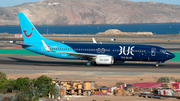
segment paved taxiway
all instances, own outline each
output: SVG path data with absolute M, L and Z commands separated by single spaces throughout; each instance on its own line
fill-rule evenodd
M 57 71 L 70 71 L 97 72 L 103 72 L 124 73 L 124 75 L 130 75 L 134 73 L 173 73 L 177 74 L 180 73 L 180 62 L 169 61 L 165 63 L 160 65 L 159 67 L 155 67 L 155 63 L 148 62 L 144 63 L 144 62 L 141 63 L 133 62 L 117 63 L 113 65 L 109 66 L 85 66 L 86 62 L 87 61 L 75 60 L 69 60 L 59 59 L 43 56 L 38 56 L 20 55 L 16 55 L 0 54 L 0 71 L 4 72 L 8 74 L 26 74 L 31 73 L 45 73 Z
M 109 72 L 118 73 L 116 72 L 126 75 L 130 75 L 134 73 L 180 73 L 180 62 L 172 61 L 167 61 L 166 63 L 162 64 L 161 63 L 159 67 L 155 67 L 155 63 L 153 62 L 148 62 L 144 63 L 144 62 L 141 63 L 133 62 L 117 63 L 110 66 L 91 66 L 89 67 L 85 66 L 85 65 L 87 61 L 75 60 L 68 60 L 52 58 L 44 56 L 38 56 L 18 55 L 14 55 L 0 54 L 0 71 L 2 71 L 8 74 L 35 73 L 41 73 L 59 71 L 85 71 L 92 72 L 90 71 L 101 72 Z M 135 42 L 127 41 L 116 41 L 114 42 L 110 42 L 112 43 L 137 44 L 144 44 L 160 46 L 166 48 L 170 51 L 173 52 L 180 52 L 180 42 L 151 42 L 133 41 Z M 22 39 L 10 39 L 2 38 L 0 41 L 0 47 L 11 46 L 13 46 L 9 44 L 5 44 L 4 41 L 16 40 L 18 43 L 22 43 Z M 73 41 L 68 40 L 64 42 L 75 42 Z M 105 41 L 102 42 L 105 43 L 109 43 L 110 41 L 109 42 Z M 63 40 L 54 40 L 60 42 Z M 93 42 L 91 41 L 85 41 L 88 42 Z M 81 42 L 83 41 L 78 41 Z

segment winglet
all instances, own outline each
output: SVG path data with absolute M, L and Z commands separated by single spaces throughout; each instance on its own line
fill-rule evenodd
M 92 37 L 93 43 L 97 43 L 95 39 L 93 38 Z
M 51 50 L 43 40 L 41 40 L 45 49 L 47 50 L 45 51 L 51 52 Z

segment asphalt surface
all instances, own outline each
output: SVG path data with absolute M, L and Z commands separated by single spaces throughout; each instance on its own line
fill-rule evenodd
M 162 64 L 161 63 L 159 67 L 155 67 L 155 63 L 153 62 L 138 62 L 140 63 L 134 62 L 116 63 L 110 66 L 86 66 L 86 61 L 76 60 L 69 60 L 59 59 L 43 56 L 38 56 L 18 55 L 12 55 L 0 54 L 0 71 L 4 72 L 8 74 L 19 74 L 24 73 L 22 74 L 35 73 L 46 73 L 58 71 L 64 71 L 89 72 L 110 72 L 122 74 L 125 73 L 124 75 L 130 75 L 133 73 L 178 73 L 176 74 L 180 73 L 180 62 L 170 61 L 165 62 L 167 63 Z
M 162 64 L 161 63 L 159 67 L 155 67 L 155 63 L 153 62 L 144 62 L 140 63 L 134 62 L 116 63 L 110 66 L 91 66 L 89 67 L 85 66 L 87 61 L 75 60 L 68 60 L 52 58 L 44 56 L 38 56 L 18 55 L 12 55 L 0 54 L 0 71 L 2 71 L 8 74 L 12 74 L 31 73 L 42 73 L 46 72 L 63 71 L 74 71 L 93 72 L 103 72 L 107 73 L 108 72 L 117 73 L 125 75 L 130 75 L 134 73 L 180 73 L 180 62 L 172 61 L 167 61 L 166 63 Z M 109 41 L 103 41 L 103 43 L 110 43 L 135 44 L 143 44 L 154 45 L 166 48 L 170 51 L 173 52 L 180 52 L 180 42 L 150 42 L 132 41 L 134 42 L 128 41 L 117 41 L 113 42 Z M 18 44 L 19 43 L 23 43 L 22 39 L 10 39 L 2 38 L 0 41 L 0 47 L 12 46 L 12 45 L 4 43 L 5 41 L 16 40 Z M 78 42 L 76 41 L 72 41 L 68 40 L 64 42 Z M 63 40 L 54 40 L 60 42 Z M 77 41 L 80 42 L 85 42 L 83 41 Z M 85 41 L 88 42 L 93 42 L 91 41 Z

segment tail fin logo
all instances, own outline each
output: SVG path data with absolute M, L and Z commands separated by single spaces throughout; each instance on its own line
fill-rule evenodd
M 26 33 L 28 31 L 24 30 L 23 31 L 26 37 L 30 37 L 32 35 L 32 31 L 28 36 Z M 33 27 L 32 30 L 34 30 Z

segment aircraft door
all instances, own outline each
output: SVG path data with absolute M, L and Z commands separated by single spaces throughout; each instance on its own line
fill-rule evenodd
M 156 48 L 152 48 L 151 51 L 151 56 L 156 56 Z

